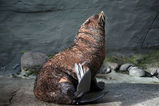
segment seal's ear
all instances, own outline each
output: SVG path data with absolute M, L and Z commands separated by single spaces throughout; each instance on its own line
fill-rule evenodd
M 83 25 L 81 26 L 86 25 L 90 23 L 90 19 L 89 18 L 82 24 Z

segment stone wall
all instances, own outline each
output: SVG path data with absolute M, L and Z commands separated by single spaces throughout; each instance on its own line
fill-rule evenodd
M 0 62 L 0 66 L 3 66 L 9 63 L 14 64 L 19 61 L 20 53 L 22 51 L 30 51 L 28 50 L 43 52 L 49 54 L 54 54 L 67 47 L 72 43 L 75 36 L 81 24 L 90 16 L 101 11 L 104 11 L 107 17 L 106 32 L 106 47 L 107 51 L 112 50 L 126 49 L 143 48 L 148 48 L 159 47 L 159 0 L 0 0 Z

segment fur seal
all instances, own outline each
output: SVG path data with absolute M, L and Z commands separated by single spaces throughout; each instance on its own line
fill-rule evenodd
M 104 13 L 103 11 L 98 14 L 92 16 L 87 19 L 81 26 L 75 38 L 75 40 L 72 46 L 62 51 L 57 54 L 46 63 L 44 64 L 36 78 L 34 86 L 34 93 L 36 97 L 40 100 L 47 102 L 51 102 L 59 104 L 72 104 L 75 102 L 76 98 L 80 97 L 82 97 L 77 94 L 75 94 L 77 85 L 78 85 L 78 80 L 74 65 L 77 63 L 78 64 L 83 64 L 83 70 L 86 71 L 89 69 L 91 72 L 91 90 L 99 90 L 101 89 L 97 84 L 95 77 L 95 76 L 100 68 L 105 58 L 105 18 Z

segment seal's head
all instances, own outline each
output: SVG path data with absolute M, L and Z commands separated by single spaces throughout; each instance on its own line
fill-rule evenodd
M 83 23 L 81 27 L 89 28 L 87 27 L 91 28 L 90 27 L 97 29 L 95 28 L 104 28 L 105 26 L 105 19 L 104 12 L 102 11 L 98 14 L 96 14 L 90 17 Z

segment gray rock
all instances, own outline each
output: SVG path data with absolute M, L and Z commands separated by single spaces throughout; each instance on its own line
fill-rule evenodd
M 111 72 L 112 70 L 116 70 L 119 66 L 117 63 L 107 62 L 103 64 L 100 69 L 99 73 L 103 74 L 107 74 Z
M 106 64 L 103 64 L 100 69 L 99 72 L 101 74 L 107 74 L 111 72 L 110 66 L 109 68 Z
M 134 64 L 128 63 L 121 65 L 119 70 L 122 71 L 128 71 L 128 68 L 132 66 L 134 66 Z
M 21 66 L 25 68 L 32 68 L 36 69 L 37 68 L 38 69 L 49 59 L 48 56 L 43 53 L 37 52 L 27 52 L 23 54 L 21 58 Z
M 159 67 L 149 67 L 145 70 L 151 74 L 151 76 L 155 76 L 155 77 L 159 78 Z
M 106 62 L 106 65 L 108 68 L 109 66 L 111 70 L 115 70 L 120 66 L 116 63 L 108 62 Z
M 133 66 L 128 69 L 129 73 L 129 75 L 137 77 L 141 77 L 145 76 L 145 71 L 144 70 L 139 68 L 140 67 Z
M 28 77 L 33 75 L 37 73 L 45 62 L 47 62 L 48 58 L 49 60 L 48 56 L 42 53 L 38 52 L 27 52 L 23 54 L 21 58 L 21 73 L 20 71 L 19 76 L 24 77 L 22 76 L 27 77 Z
M 159 67 L 150 67 L 145 70 L 150 73 L 152 76 L 158 74 L 159 72 Z

